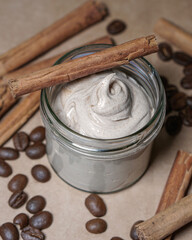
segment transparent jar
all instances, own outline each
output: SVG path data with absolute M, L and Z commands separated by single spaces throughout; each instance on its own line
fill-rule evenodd
M 151 150 L 153 141 L 159 132 L 163 124 L 165 115 L 165 93 L 159 75 L 149 62 L 142 58 L 130 62 L 128 65 L 123 65 L 120 69 L 127 72 L 126 73 L 136 80 L 138 84 L 142 86 L 143 89 L 153 104 L 154 110 L 154 114 L 148 123 L 140 130 L 130 135 L 121 138 L 113 139 L 97 139 L 85 136 L 78 133 L 67 127 L 57 116 L 54 111 L 53 103 L 62 85 L 55 86 L 42 90 L 41 97 L 41 106 L 40 104 L 42 118 L 46 129 L 47 153 L 49 161 L 51 165 L 59 177 L 69 184 L 78 189 L 90 192 L 101 193 L 107 193 L 121 190 L 133 184 L 143 175 L 147 168 L 149 163 Z M 61 62 L 87 55 L 106 48 L 111 47 L 111 45 L 101 44 L 90 45 L 76 49 L 68 53 L 58 60 L 55 64 L 60 64 Z

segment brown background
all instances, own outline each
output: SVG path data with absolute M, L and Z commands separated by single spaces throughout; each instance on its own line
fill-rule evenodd
M 75 189 L 62 182 L 52 170 L 52 178 L 50 182 L 45 184 L 41 184 L 32 179 L 30 175 L 30 168 L 39 162 L 49 166 L 46 156 L 40 160 L 30 160 L 23 153 L 18 160 L 9 163 L 13 166 L 14 172 L 12 175 L 19 173 L 23 173 L 29 175 L 29 183 L 26 190 L 30 197 L 41 194 L 47 198 L 47 204 L 46 209 L 51 211 L 54 215 L 54 222 L 52 226 L 44 231 L 48 239 L 53 240 L 69 239 L 74 240 L 80 239 L 85 240 L 108 240 L 115 236 L 119 236 L 126 240 L 129 239 L 130 228 L 135 221 L 141 219 L 146 219 L 153 215 L 155 212 L 174 158 L 178 149 L 182 149 L 186 151 L 192 151 L 192 128 L 183 127 L 182 132 L 174 138 L 167 135 L 163 128 L 154 145 L 152 156 L 152 162 L 148 170 L 141 180 L 133 186 L 119 193 L 103 195 L 108 208 L 107 214 L 104 218 L 108 224 L 108 228 L 106 232 L 99 235 L 95 235 L 88 233 L 85 229 L 85 222 L 93 218 L 84 206 L 84 200 L 88 194 Z M 191 26 L 192 1 L 190 0 L 119 0 L 103 0 L 107 5 L 110 11 L 110 15 L 106 20 L 92 27 L 47 53 L 41 58 L 46 58 L 62 51 L 73 48 L 88 41 L 93 40 L 106 34 L 106 27 L 109 22 L 114 19 L 119 18 L 123 20 L 127 23 L 127 29 L 122 33 L 114 37 L 118 44 L 134 38 L 153 33 L 153 26 L 160 17 L 164 17 L 174 22 L 192 33 Z M 0 0 L 0 54 L 13 47 L 41 30 L 84 2 L 84 0 L 72 0 L 68 1 L 64 0 L 8 0 L 10 1 Z M 10 178 L 0 178 L 0 224 L 12 220 L 17 213 L 26 212 L 25 207 L 15 210 L 8 207 L 7 203 L 10 193 L 7 189 L 7 184 Z M 168 77 L 170 81 L 180 87 L 179 81 L 182 77 L 182 68 L 172 62 L 166 63 L 160 61 L 155 54 L 148 58 L 159 72 L 159 73 Z M 191 240 L 192 230 L 192 225 L 190 224 L 177 234 L 175 240 Z M 39 111 L 22 129 L 29 133 L 35 127 L 41 123 Z M 192 91 L 186 90 L 187 94 L 192 96 Z M 12 146 L 11 140 L 6 146 Z

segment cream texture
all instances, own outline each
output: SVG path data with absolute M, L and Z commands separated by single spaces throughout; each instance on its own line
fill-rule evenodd
M 124 72 L 117 70 L 111 70 L 89 76 L 65 85 L 63 87 L 57 96 L 54 105 L 54 110 L 55 112 L 62 122 L 75 131 L 83 135 L 88 136 L 93 138 L 106 139 L 120 138 L 131 134 L 142 128 L 150 119 L 153 113 L 153 108 L 151 102 L 149 101 L 142 88 L 134 79 L 128 76 Z

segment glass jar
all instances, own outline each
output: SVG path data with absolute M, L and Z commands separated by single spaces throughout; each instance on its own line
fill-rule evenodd
M 152 144 L 153 141 L 159 132 L 163 124 L 165 115 L 165 93 L 159 75 L 149 62 L 142 58 L 130 62 L 130 64 L 121 66 L 119 69 L 124 71 L 133 78 L 140 84 L 152 103 L 154 108 L 154 114 L 148 123 L 140 130 L 130 135 L 121 138 L 113 139 L 97 139 L 85 136 L 78 133 L 67 127 L 56 115 L 53 108 L 53 102 L 62 86 L 58 85 L 42 90 L 41 97 L 41 104 L 40 106 L 42 118 L 46 129 L 47 153 L 49 161 L 58 176 L 66 182 L 74 187 L 85 191 L 99 193 L 107 193 L 121 190 L 135 183 L 144 173 L 148 167 Z M 101 44 L 90 45 L 76 49 L 66 54 L 55 63 L 56 64 L 86 55 L 111 47 L 111 45 Z

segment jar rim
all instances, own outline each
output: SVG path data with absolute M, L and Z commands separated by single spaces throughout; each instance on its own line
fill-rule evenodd
M 94 140 L 101 141 L 106 143 L 110 142 L 114 142 L 125 141 L 131 138 L 133 138 L 137 135 L 142 134 L 148 127 L 154 123 L 154 122 L 158 117 L 164 106 L 163 101 L 165 98 L 164 88 L 160 77 L 158 73 L 152 65 L 152 64 L 147 61 L 144 57 L 140 58 L 139 59 L 139 60 L 149 67 L 149 68 L 154 75 L 157 80 L 159 88 L 159 100 L 157 104 L 157 108 L 156 108 L 154 113 L 150 120 L 141 128 L 137 131 L 131 134 L 119 138 L 103 139 L 86 136 L 79 133 L 70 128 L 61 121 L 52 109 L 48 99 L 47 92 L 49 88 L 46 88 L 41 91 L 41 103 L 43 102 L 43 98 L 44 98 L 47 106 L 54 120 L 56 120 L 57 124 L 72 134 L 79 137 L 83 140 L 87 141 Z M 114 46 L 110 44 L 89 44 L 91 45 L 86 45 L 82 47 L 76 48 L 68 52 L 61 57 L 56 61 L 54 65 L 60 64 L 62 62 L 67 59 L 71 56 L 75 54 L 76 52 L 85 50 L 90 53 L 91 48 L 93 53 L 95 49 L 104 48 L 108 48 Z M 133 60 L 130 62 L 134 62 L 137 60 Z M 125 66 L 127 65 L 122 65 Z

